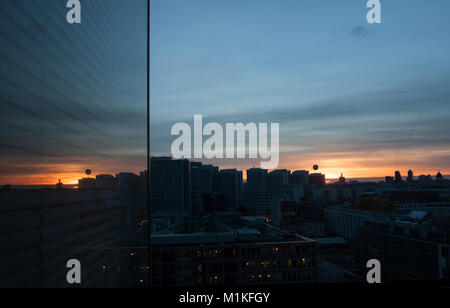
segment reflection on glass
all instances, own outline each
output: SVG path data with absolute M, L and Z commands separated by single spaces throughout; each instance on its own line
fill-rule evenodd
M 132 246 L 147 246 L 145 231 L 147 227 L 147 152 L 146 49 L 147 1 L 103 0 L 82 0 L 82 24 L 67 24 L 65 1 L 25 1 L 3 0 L 0 10 L 0 177 L 0 287 L 60 287 L 71 286 L 65 278 L 70 269 L 65 266 L 70 259 L 79 260 L 81 265 L 81 287 L 142 286 L 147 284 L 148 262 L 145 249 L 138 256 L 132 254 Z

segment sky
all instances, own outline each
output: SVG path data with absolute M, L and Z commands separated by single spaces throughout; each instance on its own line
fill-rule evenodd
M 311 170 L 314 163 L 330 178 L 338 177 L 342 171 L 346 177 L 371 177 L 392 175 L 396 169 L 405 174 L 411 168 L 418 174 L 450 173 L 449 101 L 450 93 L 450 2 L 443 0 L 382 1 L 382 24 L 366 23 L 367 8 L 365 0 L 327 1 L 299 0 L 270 1 L 262 0 L 151 0 L 151 30 L 150 83 L 151 156 L 169 155 L 174 136 L 170 135 L 171 126 L 178 122 L 192 123 L 194 114 L 202 114 L 205 122 L 257 122 L 280 123 L 280 168 Z M 3 0 L 0 9 L 0 176 L 0 184 L 53 184 L 60 180 L 72 185 L 91 168 L 93 174 L 143 171 L 146 167 L 146 90 L 146 0 L 82 0 L 82 25 L 68 25 L 65 19 L 65 1 L 29 1 Z M 256 160 L 222 160 L 212 162 L 222 167 L 243 169 L 260 165 Z
M 0 113 L 0 184 L 55 184 L 59 179 L 66 184 L 76 184 L 79 178 L 86 177 L 85 170 L 90 169 L 93 175 L 104 173 L 114 174 L 120 172 L 138 172 L 146 169 L 147 145 L 147 98 L 147 81 L 146 31 L 147 17 L 145 0 L 133 0 L 133 5 L 124 0 L 81 0 L 81 24 L 67 24 L 66 19 L 66 1 L 27 1 L 3 0 L 0 9 Z
M 208 0 L 182 1 L 173 0 L 157 1 L 151 3 L 151 135 L 152 155 L 170 155 L 170 146 L 175 137 L 170 135 L 170 127 L 177 122 L 193 123 L 193 114 L 202 114 L 204 122 L 253 122 L 280 123 L 280 168 L 311 170 L 316 163 L 327 177 L 338 177 L 342 171 L 347 177 L 375 177 L 389 175 L 400 169 L 405 175 L 410 168 L 417 174 L 450 173 L 450 138 L 449 134 L 450 92 L 450 1 L 382 1 L 382 24 L 368 24 L 366 20 L 366 1 L 359 0 L 337 1 L 267 1 L 263 0 L 225 1 Z M 257 161 L 241 160 L 214 161 L 223 167 L 243 169 L 259 165 Z

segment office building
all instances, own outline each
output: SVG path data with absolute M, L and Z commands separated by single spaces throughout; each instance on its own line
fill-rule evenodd
M 247 190 L 266 190 L 267 188 L 267 183 L 268 171 L 265 169 L 256 168 L 252 168 L 247 170 Z
M 279 170 L 275 170 L 269 173 L 267 179 L 267 187 L 269 191 L 274 192 L 279 192 L 284 186 L 289 184 L 290 171 L 285 169 L 281 169 Z
M 218 218 L 200 218 L 188 219 L 183 223 L 161 231 L 151 236 L 152 248 L 152 286 L 196 286 L 227 285 L 231 286 L 242 285 L 288 284 L 310 283 L 317 281 L 317 242 L 292 232 L 287 232 L 266 224 L 262 220 L 252 217 L 241 217 L 237 215 L 226 215 Z
M 384 213 L 378 213 L 374 211 L 367 211 L 359 210 L 354 208 L 337 206 L 333 206 L 324 208 L 324 215 L 325 225 L 326 229 L 330 234 L 340 236 L 350 240 L 354 239 L 359 235 L 362 228 L 367 220 L 371 218 L 378 217 L 389 217 L 394 214 Z
M 325 184 L 326 183 L 325 174 L 318 173 L 314 173 L 309 175 L 309 183 L 313 185 L 314 185 L 315 188 L 318 189 L 322 188 Z
M 361 233 L 359 240 L 361 264 L 362 269 L 366 260 L 375 259 L 382 260 L 382 269 L 381 271 L 382 281 L 423 280 L 446 279 L 450 279 L 450 233 L 448 227 L 450 220 L 446 221 L 447 229 L 443 230 L 433 224 L 432 220 L 424 219 L 423 221 L 399 220 L 390 220 L 370 219 L 366 223 Z
M 22 190 L 0 191 L 0 243 L 0 287 L 67 287 L 66 275 L 68 271 L 66 264 L 71 258 L 81 261 L 83 273 L 83 287 L 105 287 L 116 286 L 117 282 L 114 277 L 108 274 L 101 275 L 105 263 L 115 267 L 119 266 L 118 261 L 113 255 L 92 249 L 101 244 L 107 243 L 124 234 L 122 231 L 130 218 L 127 213 L 128 206 L 137 206 L 125 204 L 121 198 L 121 194 L 115 190 L 106 190 L 43 189 L 39 190 Z
M 292 172 L 289 179 L 289 183 L 293 185 L 305 185 L 309 183 L 309 172 L 304 170 L 299 170 Z
M 242 172 L 235 169 L 223 169 L 225 170 L 220 170 L 219 175 L 219 191 L 225 195 L 227 209 L 230 210 L 239 208 L 242 204 L 242 199 L 243 181 Z
M 414 181 L 414 175 L 412 170 L 409 170 L 408 173 L 407 182 L 409 183 L 413 183 Z
M 151 158 L 150 186 L 151 184 L 151 204 L 152 212 L 165 211 L 184 211 L 188 214 L 191 214 L 191 187 L 190 164 L 189 160 L 174 160 L 168 157 Z

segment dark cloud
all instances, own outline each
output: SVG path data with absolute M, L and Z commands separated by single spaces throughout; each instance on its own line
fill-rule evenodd
M 371 31 L 365 27 L 363 26 L 358 25 L 353 27 L 352 27 L 349 32 L 351 36 L 357 37 L 360 38 L 364 38 L 371 34 Z
M 425 152 L 429 150 L 447 148 L 450 143 L 450 138 L 446 132 L 450 131 L 450 123 L 447 116 L 450 111 L 450 106 L 447 102 L 450 92 L 444 81 L 449 79 L 438 72 L 434 78 L 417 78 L 405 80 L 381 88 L 375 87 L 362 93 L 355 90 L 354 94 L 320 101 L 288 106 L 282 105 L 243 112 L 226 113 L 209 117 L 204 115 L 204 122 L 217 122 L 223 124 L 229 122 L 280 122 L 280 140 L 282 151 L 286 153 L 342 153 L 346 155 L 350 152 L 357 153 L 392 151 L 412 151 L 419 150 Z M 169 123 L 161 123 L 152 126 L 152 148 L 155 153 L 168 155 L 173 137 L 169 135 L 171 127 L 176 121 Z M 191 123 L 193 118 L 179 118 L 177 121 Z

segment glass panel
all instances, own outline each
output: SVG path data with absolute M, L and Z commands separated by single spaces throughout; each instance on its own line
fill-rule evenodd
M 151 193 L 153 285 L 249 285 L 348 282 L 366 283 L 372 260 L 381 260 L 381 270 L 373 261 L 375 281 L 450 280 L 448 249 L 450 241 L 450 102 L 450 1 L 362 0 L 331 1 L 297 0 L 152 0 L 151 5 Z
M 3 0 L 0 9 L 0 169 L 0 286 L 51 287 L 80 286 L 84 287 L 139 286 L 146 284 L 148 271 L 147 249 L 136 251 L 133 247 L 146 247 L 147 203 L 147 88 L 147 0 L 80 0 L 81 23 L 69 23 L 77 14 L 78 1 L 69 1 L 70 7 L 66 7 L 66 1 L 27 1 Z M 77 262 L 68 260 L 78 260 L 81 266 L 81 284 L 78 284 Z

